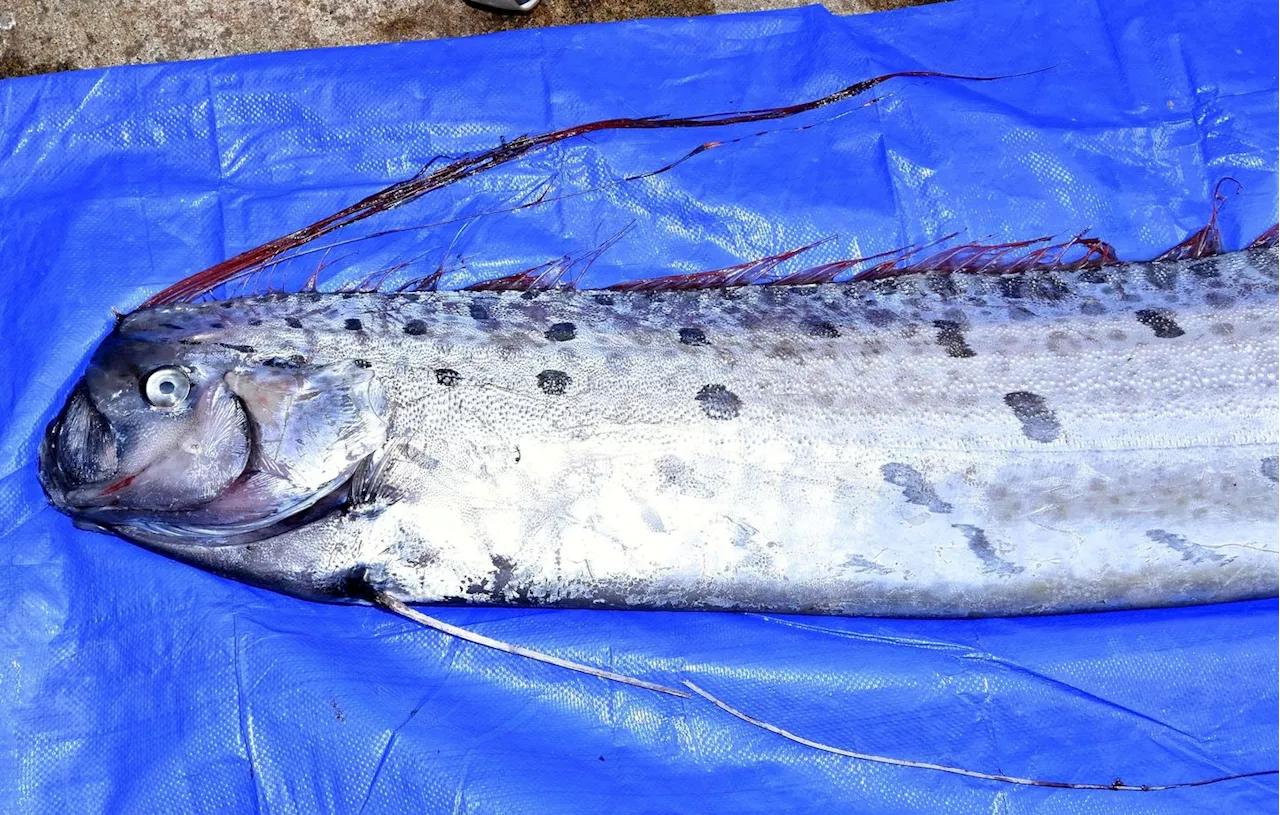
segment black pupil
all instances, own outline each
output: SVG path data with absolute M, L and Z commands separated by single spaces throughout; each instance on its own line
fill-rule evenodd
M 176 387 L 172 381 L 167 379 L 159 382 L 158 389 L 162 394 L 169 395 L 173 393 Z

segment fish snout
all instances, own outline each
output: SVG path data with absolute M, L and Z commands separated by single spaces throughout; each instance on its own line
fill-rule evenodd
M 85 485 L 103 482 L 115 474 L 118 468 L 117 437 L 110 423 L 94 405 L 83 383 L 73 391 L 60 415 L 48 426 L 41 446 L 39 466 L 40 480 L 53 503 L 64 510 L 73 492 Z

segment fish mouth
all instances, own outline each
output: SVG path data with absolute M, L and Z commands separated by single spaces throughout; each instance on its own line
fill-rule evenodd
M 117 437 L 109 422 L 93 403 L 82 381 L 71 393 L 63 409 L 47 428 L 41 442 L 38 460 L 38 474 L 41 485 L 50 501 L 59 510 L 72 514 L 86 504 L 100 504 L 119 488 L 122 480 L 115 478 L 118 466 Z

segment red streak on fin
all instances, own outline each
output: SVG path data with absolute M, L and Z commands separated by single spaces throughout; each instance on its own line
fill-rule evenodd
M 1226 177 L 1219 180 L 1214 190 L 1210 216 L 1207 224 L 1170 249 L 1155 258 L 1156 261 L 1173 261 L 1205 258 L 1222 253 L 1223 249 L 1218 222 L 1219 211 L 1227 199 L 1221 188 L 1228 180 L 1236 185 L 1238 194 L 1242 186 L 1235 178 Z
M 638 292 L 647 292 L 739 287 L 764 282 L 761 278 L 767 278 L 778 265 L 833 239 L 828 237 L 807 245 L 776 254 L 719 269 L 687 274 L 679 274 L 650 279 L 625 282 L 609 286 L 611 290 Z
M 1247 248 L 1252 249 L 1257 249 L 1277 246 L 1280 241 L 1280 223 L 1272 226 L 1257 237 L 1249 244 Z
M 241 253 L 181 280 L 149 298 L 142 307 L 192 301 L 221 285 L 250 273 L 271 261 L 318 238 L 382 212 L 404 205 L 430 192 L 510 162 L 565 140 L 595 132 L 626 129 L 650 130 L 713 127 L 777 120 L 825 107 L 857 96 L 888 80 L 903 77 L 943 78 L 970 81 L 995 81 L 1029 74 L 981 77 L 915 70 L 891 73 L 851 84 L 820 98 L 790 105 L 752 110 L 674 118 L 659 116 L 614 118 L 582 124 L 538 135 L 524 135 L 485 151 L 453 161 L 431 172 L 427 167 L 411 178 L 394 184 L 318 221 Z
M 595 261 L 632 229 L 634 223 L 628 225 L 595 248 L 577 257 L 567 255 L 515 274 L 478 282 L 466 287 L 466 291 L 542 291 L 554 289 L 576 289 L 580 281 Z

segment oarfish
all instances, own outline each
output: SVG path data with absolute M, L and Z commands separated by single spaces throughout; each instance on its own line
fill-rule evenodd
M 1217 602 L 1277 594 L 1278 337 L 1277 250 L 1259 248 L 1201 259 L 999 274 L 921 273 L 854 282 L 668 290 L 279 294 L 145 308 L 121 318 L 46 434 L 39 473 L 53 504 L 84 526 L 108 531 L 220 575 L 312 599 L 659 609 L 717 609 L 924 617 L 1029 614 Z
M 219 284 L 263 269 L 318 238 L 465 178 L 589 132 L 626 129 L 702 129 L 778 120 L 849 100 L 899 76 L 985 82 L 993 79 L 910 70 L 857 82 L 811 101 L 781 107 L 700 116 L 607 119 L 516 139 L 422 172 L 316 222 L 181 280 L 120 320 L 45 435 L 39 473 L 53 504 L 76 520 L 220 574 L 315 600 L 376 600 L 403 613 L 405 603 L 477 603 L 624 608 L 691 608 L 920 616 L 1024 614 L 1221 601 L 1277 594 L 1277 264 L 1273 229 L 1250 250 L 1222 256 L 1214 221 L 1158 263 L 1120 264 L 1109 250 L 1062 265 L 1066 249 L 1099 245 L 1083 239 L 1004 262 L 1024 242 L 984 248 L 966 268 L 957 246 L 907 273 L 833 283 L 848 262 L 741 287 L 770 262 L 610 291 L 580 291 L 521 275 L 483 287 L 516 291 L 294 293 L 190 303 Z M 649 175 L 660 173 L 732 139 L 707 142 Z

